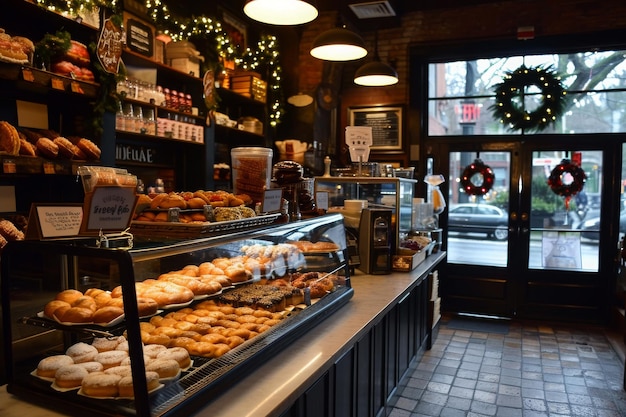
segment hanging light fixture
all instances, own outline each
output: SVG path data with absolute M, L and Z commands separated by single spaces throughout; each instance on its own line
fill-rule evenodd
M 354 79 L 355 84 L 363 86 L 386 86 L 393 85 L 399 82 L 397 71 L 389 65 L 381 61 L 378 52 L 378 36 L 376 31 L 375 40 L 375 45 L 374 60 L 361 66 L 361 67 L 357 69 Z
M 329 61 L 348 61 L 363 58 L 368 54 L 363 39 L 357 34 L 343 27 L 341 28 L 334 28 L 326 31 L 317 36 L 313 42 L 313 46 L 310 52 L 311 55 L 316 58 Z
M 294 0 L 247 0 L 243 10 L 246 15 L 255 20 L 264 23 L 278 25 L 294 25 L 307 23 L 315 19 L 318 15 L 318 11 L 312 1 Z

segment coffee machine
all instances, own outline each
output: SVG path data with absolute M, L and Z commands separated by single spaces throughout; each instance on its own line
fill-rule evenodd
M 391 264 L 393 240 L 392 215 L 392 210 L 383 208 L 366 208 L 362 210 L 359 226 L 359 232 L 358 243 L 360 262 L 359 269 L 368 274 L 387 274 L 391 272 Z

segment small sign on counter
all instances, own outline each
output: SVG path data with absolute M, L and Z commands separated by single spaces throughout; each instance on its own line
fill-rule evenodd
M 127 229 L 130 224 L 138 196 L 137 196 L 133 187 L 99 186 L 94 189 L 93 193 L 86 195 L 85 202 L 85 212 L 86 218 L 83 224 L 82 232 L 119 231 Z
M 33 204 L 30 211 L 26 239 L 33 239 L 56 238 L 78 236 L 80 231 L 83 217 L 83 207 L 79 204 L 67 204 L 61 205 L 39 204 Z

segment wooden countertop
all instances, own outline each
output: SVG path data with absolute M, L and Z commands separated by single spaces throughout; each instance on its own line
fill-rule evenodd
M 283 412 L 345 352 L 374 324 L 384 316 L 398 298 L 414 283 L 431 270 L 445 257 L 445 253 L 439 252 L 431 255 L 414 270 L 409 273 L 393 273 L 389 275 L 365 275 L 358 271 L 351 279 L 354 295 L 348 303 L 315 327 L 307 334 L 289 346 L 285 347 L 277 353 L 276 357 L 257 368 L 249 375 L 245 376 L 225 393 L 195 413 L 197 417 L 219 417 L 277 416 Z M 8 394 L 4 385 L 0 390 L 0 414 L 4 417 L 51 417 L 64 415 L 50 409 L 40 407 Z

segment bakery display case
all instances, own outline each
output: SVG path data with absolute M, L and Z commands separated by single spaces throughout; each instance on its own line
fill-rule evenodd
M 288 346 L 350 301 L 353 294 L 346 258 L 345 229 L 341 215 L 331 214 L 316 218 L 195 239 L 160 242 L 138 240 L 123 234 L 104 247 L 94 238 L 13 242 L 5 247 L 0 264 L 4 361 L 8 380 L 7 390 L 17 396 L 69 414 L 161 416 L 187 415 L 216 398 L 244 373 L 249 373 L 273 356 L 289 355 Z

